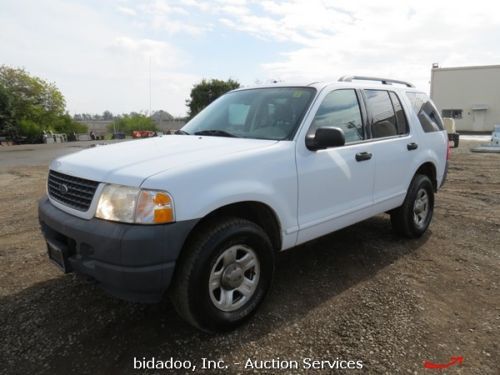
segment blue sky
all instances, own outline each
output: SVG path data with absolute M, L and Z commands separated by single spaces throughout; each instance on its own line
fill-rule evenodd
M 151 59 L 152 91 L 152 110 L 164 109 L 175 115 L 185 115 L 185 101 L 193 84 L 204 78 L 236 79 L 246 86 L 271 80 L 294 81 L 333 80 L 344 74 L 357 74 L 385 76 L 412 81 L 428 92 L 431 63 L 438 62 L 443 66 L 500 64 L 500 28 L 499 7 L 496 2 L 481 0 L 462 4 L 455 1 L 391 1 L 387 0 L 291 1 L 216 0 L 210 1 L 181 0 L 129 1 L 125 0 L 91 1 L 47 0 L 43 1 L 1 0 L 0 5 L 0 64 L 23 67 L 31 73 L 56 83 L 66 97 L 68 110 L 72 113 L 80 112 L 101 113 L 107 109 L 115 113 L 149 110 L 149 63 Z

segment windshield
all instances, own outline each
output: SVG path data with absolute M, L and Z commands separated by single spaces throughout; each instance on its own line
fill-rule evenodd
M 286 140 L 292 138 L 309 104 L 314 96 L 316 89 L 307 87 L 279 87 L 275 88 L 265 88 L 253 89 L 231 92 L 224 95 L 212 103 L 197 115 L 182 128 L 182 133 L 219 136 L 251 138 L 275 140 Z

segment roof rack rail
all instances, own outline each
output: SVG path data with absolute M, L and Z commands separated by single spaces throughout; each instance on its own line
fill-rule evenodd
M 363 76 L 346 76 L 339 77 L 338 81 L 343 82 L 350 82 L 354 80 L 380 81 L 383 84 L 389 85 L 393 83 L 405 85 L 408 87 L 414 88 L 415 86 L 409 82 L 391 79 L 373 77 Z

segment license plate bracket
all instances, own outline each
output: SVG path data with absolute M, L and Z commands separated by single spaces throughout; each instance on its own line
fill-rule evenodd
M 68 260 L 68 251 L 67 247 L 62 244 L 51 241 L 47 241 L 47 250 L 49 259 L 65 273 L 69 273 L 72 271 L 71 266 Z

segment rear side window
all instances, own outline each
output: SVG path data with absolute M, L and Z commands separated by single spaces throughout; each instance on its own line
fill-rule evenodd
M 373 138 L 381 138 L 385 137 L 396 136 L 398 133 L 396 117 L 388 91 L 378 90 L 365 90 L 368 108 L 372 115 L 372 121 L 371 130 Z
M 427 95 L 423 93 L 413 92 L 407 92 L 406 94 L 410 101 L 412 105 L 413 109 L 417 115 L 421 125 L 424 131 L 427 132 L 441 131 L 444 129 L 442 121 L 438 111 L 434 105 L 430 100 Z
M 409 134 L 409 129 L 406 116 L 400 101 L 398 97 L 394 92 L 390 92 L 389 94 L 392 102 L 396 117 L 397 123 L 398 136 L 399 135 Z
M 355 90 L 349 89 L 342 89 L 330 92 L 325 98 L 318 109 L 308 133 L 313 134 L 317 128 L 329 126 L 341 128 L 344 132 L 346 143 L 355 142 L 364 139 L 362 119 L 358 99 Z

